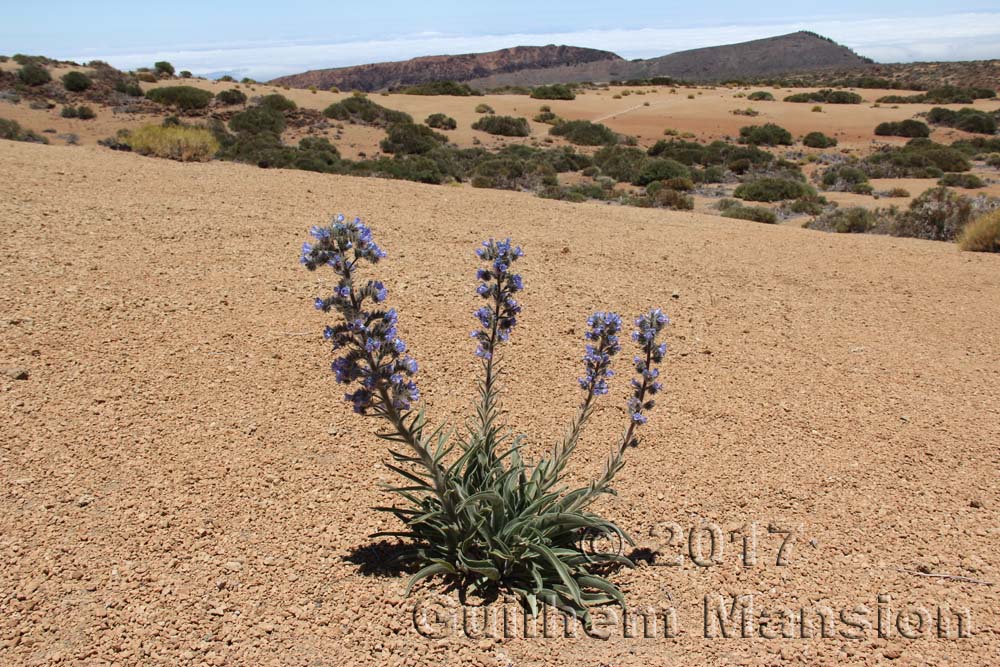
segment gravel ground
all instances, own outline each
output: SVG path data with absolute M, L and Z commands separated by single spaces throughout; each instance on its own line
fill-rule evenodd
M 547 201 L 528 195 L 259 169 L 233 164 L 182 164 L 99 150 L 0 142 L 0 660 L 3 665 L 341 665 L 345 664 L 604 665 L 811 664 L 983 665 L 1000 662 L 1000 514 L 1000 257 L 962 254 L 951 244 L 876 237 L 851 237 L 684 213 Z M 320 336 L 325 317 L 310 305 L 329 279 L 299 267 L 296 254 L 308 228 L 339 212 L 364 215 L 390 256 L 378 269 L 400 314 L 402 333 L 422 365 L 420 382 L 432 420 L 458 420 L 473 399 L 477 368 L 467 332 L 474 326 L 474 246 L 487 235 L 512 236 L 524 247 L 524 314 L 507 354 L 507 408 L 535 453 L 559 435 L 574 409 L 584 319 L 595 308 L 632 313 L 660 304 L 671 314 L 665 393 L 610 497 L 597 508 L 658 552 L 654 561 L 613 575 L 633 610 L 650 607 L 675 615 L 670 637 L 631 637 L 607 615 L 608 636 L 502 638 L 462 626 L 457 594 L 432 581 L 403 599 L 404 576 L 378 568 L 386 549 L 367 536 L 394 523 L 370 507 L 386 502 L 385 448 L 373 436 L 377 424 L 352 416 L 328 370 L 329 353 Z M 622 377 L 599 409 L 570 469 L 575 482 L 590 478 L 622 424 Z M 715 609 L 736 596 L 753 596 L 748 636 L 718 637 Z M 777 608 L 818 619 L 824 605 L 836 616 L 829 637 L 799 638 L 798 622 L 774 632 Z M 939 638 L 937 608 L 967 611 L 966 636 Z M 419 629 L 412 618 L 430 609 L 451 609 L 458 620 Z M 697 565 L 712 524 L 724 535 L 714 564 Z M 672 540 L 668 523 L 706 538 Z M 778 565 L 778 550 L 787 527 L 793 536 Z

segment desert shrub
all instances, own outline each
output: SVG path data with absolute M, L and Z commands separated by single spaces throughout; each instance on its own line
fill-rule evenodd
M 632 183 L 641 186 L 645 186 L 656 181 L 662 181 L 670 179 L 690 179 L 691 171 L 684 165 L 674 160 L 667 158 L 656 158 L 654 159 L 645 159 L 638 174 L 633 178 Z M 612 175 L 609 171 L 604 172 Z
M 534 188 L 546 179 L 547 174 L 555 175 L 554 171 L 549 165 L 542 166 L 536 163 L 510 157 L 492 157 L 483 160 L 476 165 L 472 173 L 471 183 L 473 187 L 516 190 Z
M 976 218 L 964 227 L 958 239 L 959 248 L 964 251 L 1000 253 L 1000 210 L 996 210 Z
M 62 108 L 60 113 L 61 117 L 69 119 L 78 117 L 78 111 L 76 106 L 67 105 Z
M 120 79 L 114 83 L 114 89 L 118 92 L 131 97 L 142 97 L 145 95 L 137 82 L 133 80 Z
M 563 137 L 569 142 L 578 145 L 594 146 L 605 145 L 614 145 L 617 141 L 617 135 L 609 128 L 603 124 L 582 120 L 574 120 L 560 123 L 552 127 L 549 131 L 550 135 Z
M 993 153 L 989 154 L 984 158 L 987 165 L 994 168 L 1000 168 L 1000 153 Z
M 694 199 L 680 191 L 667 187 L 662 187 L 647 195 L 650 206 L 657 208 L 663 208 L 675 210 L 693 210 L 694 206 Z
M 942 186 L 957 187 L 968 189 L 976 189 L 985 187 L 986 183 L 981 178 L 974 174 L 968 173 L 947 173 L 938 181 L 938 185 Z
M 793 142 L 791 133 L 787 130 L 773 123 L 769 123 L 759 126 L 756 125 L 743 127 L 740 130 L 739 142 L 744 144 L 773 146 L 784 145 L 792 145 Z
M 782 211 L 791 214 L 804 214 L 816 216 L 821 214 L 830 203 L 825 197 L 818 195 L 806 195 L 782 204 L 781 207 Z
M 60 78 L 65 89 L 71 92 L 82 92 L 88 89 L 93 85 L 93 81 L 85 74 L 75 70 L 67 73 Z
M 519 137 L 529 136 L 531 132 L 526 118 L 520 117 L 489 115 L 485 115 L 472 124 L 472 129 L 483 131 L 493 135 Z
M 866 173 L 860 167 L 849 164 L 833 165 L 823 172 L 820 181 L 822 189 L 829 191 L 851 192 L 858 194 L 870 194 L 873 190 Z
M 495 113 L 494 109 L 489 105 L 485 103 L 479 103 L 475 108 L 475 112 L 481 114 L 491 114 Z
M 734 206 L 727 206 L 722 209 L 722 216 L 729 218 L 746 220 L 763 223 L 774 224 L 777 222 L 777 215 L 772 209 L 760 206 L 750 206 L 736 205 Z
M 88 106 L 82 105 L 77 108 L 77 116 L 79 119 L 86 120 L 95 118 L 96 114 L 94 110 Z
M 175 72 L 174 66 L 170 63 L 166 61 L 159 61 L 154 63 L 154 67 L 155 73 L 159 76 L 173 76 Z
M 205 128 L 190 126 L 177 126 L 147 125 L 131 132 L 127 139 L 128 145 L 136 152 L 141 154 L 184 161 L 203 161 L 211 159 L 221 147 L 211 131 Z
M 911 196 L 910 192 L 904 188 L 900 187 L 894 187 L 883 193 L 882 194 L 883 197 L 892 198 L 907 198 Z
M 944 241 L 954 240 L 968 223 L 979 215 L 1000 205 L 1000 200 L 981 198 L 974 199 L 955 192 L 945 187 L 937 187 L 926 191 L 911 201 L 909 209 L 896 217 L 889 229 L 892 235 Z
M 0 118 L 0 139 L 37 143 L 48 144 L 49 142 L 47 138 L 33 131 L 23 129 L 20 124 L 13 120 Z
M 229 126 L 232 131 L 253 134 L 265 132 L 278 135 L 285 129 L 286 123 L 283 114 L 270 108 L 256 106 L 236 114 L 229 120 Z
M 381 140 L 380 147 L 383 152 L 403 155 L 427 153 L 438 146 L 447 142 L 447 137 L 434 131 L 429 126 L 412 123 L 398 123 L 389 127 L 385 140 Z
M 766 177 L 742 184 L 735 189 L 734 196 L 744 200 L 764 202 L 773 202 L 817 194 L 811 186 L 796 180 Z
M 234 88 L 221 91 L 214 96 L 220 103 L 226 105 L 241 105 L 247 102 L 247 96 L 240 90 Z
M 941 145 L 924 138 L 914 138 L 901 147 L 887 147 L 866 157 L 858 166 L 871 178 L 940 178 L 944 172 L 955 172 L 968 171 L 971 167 L 968 157 L 959 149 Z
M 747 97 L 747 101 L 774 101 L 775 99 L 772 93 L 765 91 L 756 91 L 751 93 Z
M 31 61 L 19 68 L 18 75 L 19 82 L 32 87 L 43 85 L 51 81 L 51 75 L 47 68 L 35 62 Z
M 575 94 L 573 90 L 570 86 L 563 84 L 548 85 L 538 86 L 532 89 L 530 96 L 535 99 L 566 100 L 571 100 L 575 99 Z
M 385 255 L 372 240 L 371 231 L 358 220 L 347 222 L 340 215 L 329 227 L 312 229 L 314 240 L 304 245 L 301 261 L 310 270 L 327 265 L 335 271 L 341 294 L 316 300 L 317 308 L 336 317 L 335 325 L 326 329 L 335 349 L 344 351 L 332 366 L 338 381 L 352 386 L 346 397 L 356 413 L 384 420 L 383 438 L 390 443 L 391 471 L 400 476 L 399 501 L 386 509 L 400 524 L 407 539 L 396 560 L 415 571 L 404 589 L 407 596 L 415 584 L 432 576 L 444 576 L 450 585 L 491 597 L 505 592 L 515 596 L 533 613 L 546 604 L 574 613 L 589 628 L 591 606 L 624 603 L 623 594 L 604 576 L 611 566 L 632 564 L 619 555 L 592 552 L 584 546 L 585 538 L 607 534 L 629 540 L 618 526 L 587 509 L 608 491 L 628 452 L 639 444 L 637 433 L 661 386 L 653 381 L 665 350 L 658 339 L 668 320 L 657 308 L 637 318 L 637 378 L 627 406 L 629 424 L 613 446 L 597 479 L 577 490 L 565 490 L 565 469 L 598 397 L 607 392 L 611 362 L 620 348 L 621 317 L 612 313 L 595 313 L 588 321 L 582 403 L 567 432 L 550 453 L 528 464 L 521 453 L 522 437 L 509 435 L 506 413 L 501 410 L 499 371 L 503 346 L 522 314 L 515 297 L 523 285 L 511 268 L 524 254 L 509 241 L 485 242 L 477 253 L 483 262 L 477 292 L 486 302 L 476 313 L 482 329 L 474 333 L 482 365 L 478 405 L 457 443 L 448 442 L 453 430 L 427 427 L 425 412 L 413 409 L 420 396 L 414 377 L 418 366 L 397 336 L 400 325 L 396 311 L 381 305 L 388 296 L 381 282 L 360 278 L 366 261 L 375 264 Z M 344 247 L 354 248 L 355 261 L 342 261 Z M 351 327 L 356 320 L 369 323 L 360 335 Z
M 480 94 L 466 84 L 447 80 L 445 81 L 436 81 L 423 83 L 405 87 L 398 91 L 403 94 L 416 95 L 439 96 L 472 96 Z
M 183 85 L 179 86 L 168 86 L 151 89 L 146 94 L 147 98 L 159 104 L 176 108 L 182 110 L 193 110 L 206 108 L 214 97 L 210 91 L 204 90 L 192 86 Z
M 446 130 L 453 130 L 457 128 L 457 123 L 455 119 L 442 113 L 435 113 L 428 116 L 425 120 L 425 124 L 430 128 Z
M 986 89 L 968 88 L 948 85 L 932 89 L 920 94 L 908 96 L 893 95 L 880 98 L 876 101 L 880 103 L 897 104 L 918 103 L 941 104 L 971 104 L 977 99 L 991 98 L 996 96 L 996 92 Z
M 385 108 L 362 95 L 355 95 L 339 102 L 333 103 L 322 112 L 326 117 L 337 120 L 386 127 L 398 123 L 407 122 L 412 123 L 413 119 L 409 114 L 399 111 Z
M 147 71 L 137 71 L 135 75 L 136 79 L 139 81 L 147 83 L 154 83 L 158 81 L 156 75 L 151 72 Z
M 923 122 L 911 119 L 907 119 L 899 122 L 884 122 L 879 124 L 875 129 L 874 133 L 879 136 L 894 136 L 911 138 L 920 137 L 929 137 L 930 133 L 930 128 Z
M 544 109 L 533 117 L 534 122 L 544 123 L 554 125 L 563 122 L 561 118 L 549 109 Z
M 263 96 L 258 104 L 262 107 L 271 109 L 278 112 L 285 112 L 297 109 L 297 104 L 292 100 L 278 93 L 274 93 Z
M 996 133 L 997 127 L 997 118 L 992 114 L 968 107 L 955 111 L 941 107 L 934 107 L 928 114 L 928 123 L 953 127 L 967 132 L 991 135 Z
M 193 75 L 191 71 L 186 70 L 182 70 L 179 74 L 180 77 L 183 78 L 187 79 L 192 78 Z
M 839 233 L 866 233 L 872 230 L 878 223 L 876 215 L 864 207 L 848 207 L 827 211 L 805 224 L 807 228 L 823 231 Z
M 646 153 L 638 148 L 617 145 L 613 146 L 606 146 L 597 151 L 593 157 L 595 165 L 600 168 L 602 174 L 616 181 L 631 183 L 637 181 L 643 168 L 648 160 Z
M 816 91 L 798 93 L 784 97 L 784 101 L 796 103 L 818 103 L 841 104 L 859 104 L 864 100 L 861 96 L 852 92 L 840 90 L 824 89 Z
M 838 142 L 836 138 L 829 137 L 821 132 L 816 131 L 806 134 L 802 141 L 803 145 L 813 148 L 823 149 L 837 146 Z
M 289 166 L 296 169 L 325 173 L 336 172 L 340 162 L 340 153 L 325 137 L 304 137 L 299 142 L 298 149 L 292 156 Z

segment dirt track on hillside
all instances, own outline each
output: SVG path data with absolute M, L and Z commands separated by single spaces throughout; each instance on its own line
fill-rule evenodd
M 7 665 L 347 665 L 351 664 L 614 665 L 810 664 L 985 665 L 1000 661 L 1000 337 L 1000 257 L 960 253 L 952 244 L 868 236 L 844 236 L 677 212 L 548 201 L 528 195 L 258 169 L 234 164 L 181 164 L 100 150 L 0 142 L 0 367 L 25 369 L 0 376 L 0 663 Z M 757 565 L 743 567 L 739 541 L 726 541 L 719 565 L 666 567 L 679 551 L 665 545 L 656 563 L 613 575 L 632 607 L 675 607 L 677 637 L 512 639 L 424 638 L 412 627 L 414 605 L 458 598 L 433 582 L 402 598 L 403 576 L 370 573 L 371 533 L 395 525 L 370 507 L 388 501 L 377 484 L 391 481 L 373 423 L 351 415 L 328 369 L 330 355 L 320 336 L 325 320 L 311 305 L 330 277 L 299 267 L 296 255 L 309 227 L 338 212 L 364 215 L 390 256 L 378 269 L 400 314 L 401 330 L 422 367 L 418 378 L 432 420 L 456 420 L 473 398 L 476 367 L 467 330 L 473 329 L 475 245 L 487 236 L 513 236 L 524 248 L 524 314 L 508 351 L 507 407 L 535 452 L 558 436 L 573 412 L 584 319 L 596 308 L 632 314 L 659 304 L 672 316 L 664 395 L 617 485 L 618 494 L 596 507 L 650 547 L 652 526 L 672 521 L 684 528 L 713 523 L 728 531 L 758 523 Z M 867 606 L 874 625 L 879 593 L 891 596 L 892 619 L 904 606 L 967 608 L 972 629 L 965 639 L 879 637 L 875 626 L 848 640 L 838 617 L 834 638 L 769 639 L 704 637 L 703 598 L 753 593 L 755 609 Z M 577 482 L 594 473 L 622 420 L 626 358 L 570 468 Z M 795 529 L 786 565 L 775 564 L 780 539 L 767 526 Z M 947 573 L 976 581 L 920 576 Z

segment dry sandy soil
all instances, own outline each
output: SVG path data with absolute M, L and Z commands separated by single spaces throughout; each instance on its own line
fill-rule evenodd
M 1000 256 L 960 253 L 953 244 L 859 235 L 840 235 L 677 212 L 549 201 L 522 194 L 260 169 L 227 163 L 184 164 L 101 150 L 0 142 L 0 367 L 11 367 L 0 376 L 0 663 L 7 665 L 737 665 L 985 665 L 1000 662 L 1000 453 Z M 507 352 L 507 410 L 535 453 L 559 436 L 575 407 L 585 317 L 596 308 L 632 314 L 658 304 L 671 314 L 665 393 L 616 487 L 596 509 L 660 552 L 653 563 L 613 574 L 632 608 L 675 608 L 675 637 L 628 637 L 614 624 L 608 637 L 476 638 L 435 625 L 430 639 L 414 629 L 413 610 L 458 602 L 435 580 L 403 599 L 404 575 L 380 571 L 372 533 L 395 523 L 371 508 L 388 500 L 377 484 L 391 481 L 375 423 L 351 415 L 328 369 L 330 355 L 319 334 L 327 319 L 311 307 L 329 277 L 306 272 L 296 261 L 307 228 L 339 212 L 363 214 L 390 255 L 378 268 L 421 369 L 419 379 L 431 419 L 456 421 L 473 400 L 477 369 L 467 331 L 473 329 L 475 245 L 486 236 L 513 236 L 526 250 L 523 319 Z M 743 566 L 741 542 L 724 539 L 717 565 L 700 566 L 655 535 L 664 522 L 759 532 L 756 565 Z M 864 605 L 868 627 L 850 628 L 837 615 L 832 638 L 766 639 L 759 627 L 761 610 L 831 608 L 857 621 Z M 574 482 L 593 476 L 623 420 L 624 377 L 619 377 L 570 466 Z M 753 594 L 756 624 L 750 637 L 705 637 L 702 601 Z M 911 612 L 967 609 L 967 638 L 939 638 L 931 626 L 917 639 L 903 639 Z M 781 536 L 768 534 L 768 526 L 794 530 L 784 566 L 776 563 Z M 878 612 L 893 624 L 889 637 L 878 637 Z

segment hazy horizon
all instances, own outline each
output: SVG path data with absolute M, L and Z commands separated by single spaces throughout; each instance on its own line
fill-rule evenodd
M 784 3 L 754 7 L 754 21 L 718 21 L 719 16 L 741 17 L 742 6 L 734 2 L 715 3 L 711 9 L 685 8 L 683 24 L 666 8 L 646 2 L 623 6 L 611 17 L 605 16 L 607 6 L 588 2 L 575 3 L 571 12 L 553 6 L 537 7 L 521 0 L 508 3 L 494 15 L 473 7 L 457 10 L 435 0 L 416 8 L 405 3 L 385 2 L 370 7 L 322 5 L 316 2 L 291 0 L 280 7 L 240 7 L 228 1 L 205 7 L 186 1 L 177 2 L 169 16 L 121 2 L 102 3 L 101 11 L 56 1 L 45 16 L 37 16 L 23 6 L 11 9 L 0 32 L 0 53 L 29 53 L 82 62 L 99 58 L 126 70 L 165 60 L 201 76 L 238 75 L 263 80 L 308 70 L 411 58 L 415 56 L 479 52 L 526 45 L 564 44 L 612 51 L 627 59 L 650 58 L 684 50 L 735 43 L 809 29 L 880 63 L 936 60 L 980 60 L 1000 57 L 1000 13 L 984 2 L 962 2 L 951 5 L 952 13 L 940 13 L 940 3 L 892 1 L 872 10 L 864 3 L 848 0 L 836 12 L 789 17 Z M 337 37 L 316 36 L 317 29 L 336 33 Z M 130 26 L 144 27 L 141 40 Z M 58 14 L 60 23 L 47 19 Z M 189 20 L 200 16 L 202 23 Z

